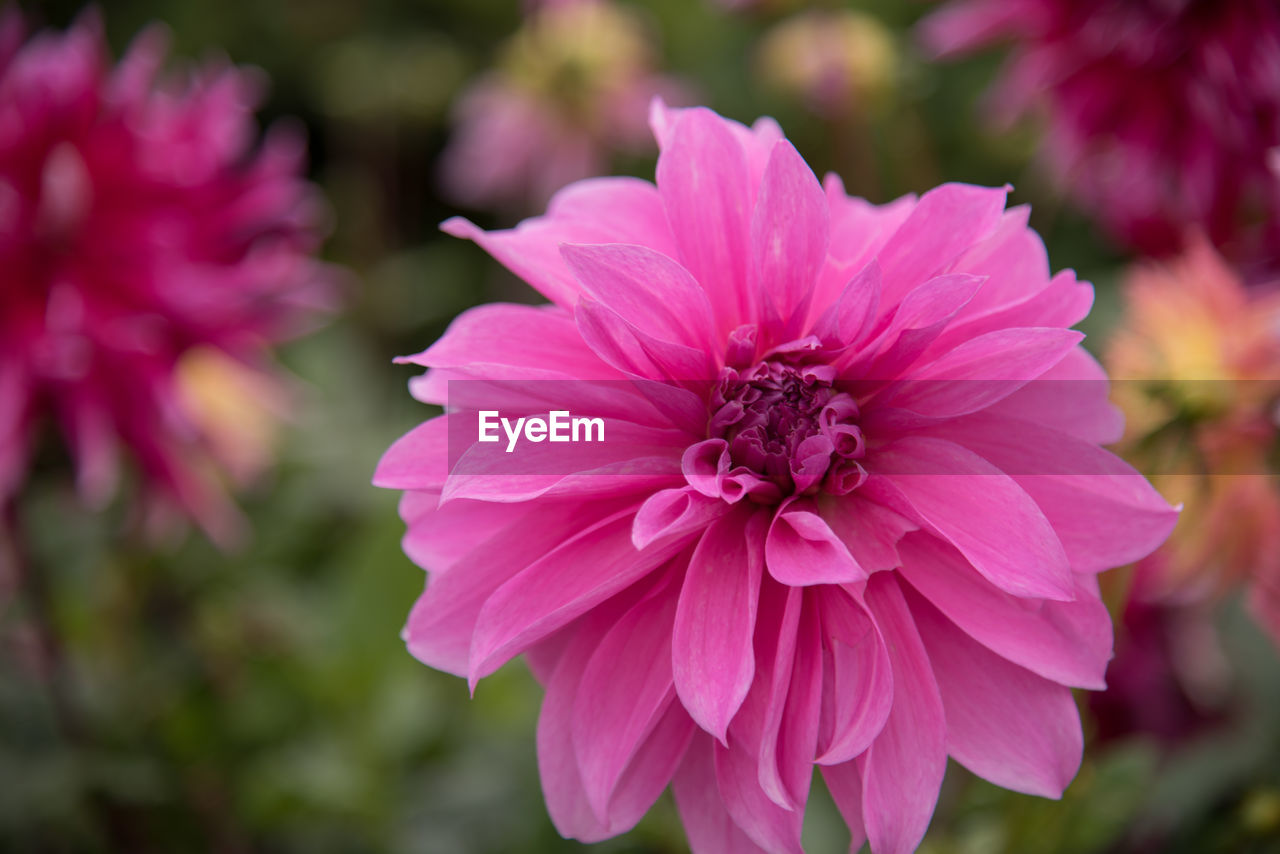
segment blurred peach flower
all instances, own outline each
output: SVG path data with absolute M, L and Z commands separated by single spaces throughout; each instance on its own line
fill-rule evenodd
M 491 207 L 521 213 L 542 207 L 556 190 L 571 182 L 607 171 L 612 150 L 643 151 L 651 145 L 646 121 L 649 101 L 656 94 L 681 103 L 682 87 L 672 79 L 655 74 L 655 48 L 641 21 L 633 13 L 603 0 L 562 1 L 532 8 L 522 28 L 505 44 L 495 69 L 479 79 L 456 103 L 454 134 L 439 163 L 443 190 L 457 203 L 475 208 Z
M 1184 503 L 1186 510 L 1168 543 L 1137 565 L 1132 596 L 1148 602 L 1195 602 L 1248 583 L 1253 611 L 1280 642 L 1277 588 L 1280 583 L 1280 495 L 1274 470 L 1280 397 L 1280 293 L 1248 290 L 1203 237 L 1191 239 L 1189 249 L 1179 260 L 1139 267 L 1127 281 L 1128 317 L 1109 348 L 1108 366 L 1116 380 L 1116 399 L 1128 416 L 1127 452 L 1171 501 Z
M 803 12 L 781 22 L 767 33 L 760 45 L 757 66 L 763 81 L 783 94 L 803 100 L 814 113 L 835 120 L 853 112 L 864 112 L 884 99 L 893 86 L 898 58 L 892 35 L 876 17 L 850 10 L 815 10 Z

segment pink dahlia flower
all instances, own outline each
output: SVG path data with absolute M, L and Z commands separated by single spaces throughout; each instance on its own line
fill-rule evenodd
M 1280 252 L 1280 174 L 1272 169 L 1280 146 L 1280 5 L 1266 0 L 956 0 L 924 22 L 925 42 L 941 54 L 965 52 L 999 40 L 1011 40 L 1015 46 L 991 103 L 1006 119 L 1035 107 L 1046 107 L 1045 152 L 1064 186 L 1122 240 L 1148 253 L 1165 254 L 1181 248 L 1186 228 L 1196 225 L 1234 258 L 1274 263 Z
M 66 33 L 40 33 L 24 44 L 22 20 L 13 12 L 0 19 L 0 271 L 0 499 L 10 498 L 21 486 L 38 424 L 47 419 L 58 424 L 75 458 L 82 495 L 94 502 L 113 492 L 119 450 L 134 458 L 150 493 L 194 516 L 215 535 L 228 535 L 234 518 L 218 488 L 219 458 L 197 412 L 185 404 L 193 392 L 182 383 L 184 357 L 195 352 L 256 372 L 264 367 L 267 343 L 299 330 L 301 320 L 323 301 L 331 275 L 309 256 L 320 242 L 318 198 L 300 176 L 304 148 L 294 133 L 272 133 L 258 150 L 252 112 L 257 95 L 257 77 L 218 63 L 181 77 L 157 80 L 165 43 L 158 30 L 143 35 L 113 69 L 96 16 L 85 16 Z
M 1093 290 L 1068 271 L 1052 276 L 1024 208 L 1005 209 L 1006 190 L 951 184 L 880 207 L 846 195 L 835 175 L 821 185 L 772 119 L 747 128 L 703 108 L 671 111 L 656 104 L 651 119 L 660 147 L 656 185 L 628 177 L 582 181 L 558 193 L 546 215 L 494 233 L 454 218 L 445 231 L 473 239 L 552 301 L 547 306 L 487 305 L 461 315 L 438 343 L 408 361 L 431 369 L 412 384 L 417 397 L 448 409 L 399 440 L 382 459 L 374 483 L 404 490 L 405 551 L 432 574 L 404 632 L 410 651 L 427 664 L 477 681 L 522 652 L 546 688 L 537 741 L 548 810 L 561 834 L 592 842 L 630 829 L 670 782 L 695 852 L 800 852 L 801 824 L 816 764 L 855 836 L 879 853 L 912 851 L 929 824 L 948 756 L 1000 786 L 1057 798 L 1081 759 L 1081 731 L 1071 687 L 1101 688 L 1113 638 L 1095 574 L 1146 555 L 1168 535 L 1175 514 L 1138 473 L 1099 447 L 1122 429 L 1101 371 L 1069 328 L 1089 311 Z M 478 440 L 474 403 L 495 400 L 510 414 L 564 410 L 601 417 L 607 432 L 600 444 L 530 443 L 518 454 Z

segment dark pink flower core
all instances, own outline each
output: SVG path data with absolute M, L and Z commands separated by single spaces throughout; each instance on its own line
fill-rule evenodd
M 837 388 L 835 367 L 823 364 L 807 364 L 795 357 L 783 356 L 763 360 L 744 370 L 725 366 L 711 395 L 708 436 L 726 441 L 732 476 L 746 479 L 745 490 L 754 501 L 772 504 L 792 494 L 812 494 L 822 490 L 844 495 L 857 486 L 866 474 L 856 460 L 864 454 L 862 431 L 857 424 L 858 405 L 850 394 Z

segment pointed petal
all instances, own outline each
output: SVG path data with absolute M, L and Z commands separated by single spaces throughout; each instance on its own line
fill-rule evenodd
M 681 434 L 605 419 L 607 430 L 599 441 L 581 442 L 518 441 L 510 452 L 507 436 L 497 435 L 497 441 L 478 442 L 477 409 L 450 414 L 451 449 L 465 448 L 453 463 L 451 474 L 441 493 L 444 502 L 465 498 L 511 502 L 549 496 L 643 494 L 682 482 L 679 453 L 686 440 Z M 516 418 L 515 410 L 502 409 L 503 417 Z
M 704 733 L 697 733 L 689 745 L 682 764 L 673 779 L 672 790 L 689 843 L 692 854 L 766 854 L 765 850 L 753 842 L 737 825 L 729 814 L 720 795 L 716 775 L 712 739 Z
M 763 542 L 767 513 L 742 507 L 712 523 L 694 551 L 680 595 L 673 636 L 671 659 L 676 690 L 684 707 L 703 729 L 724 743 L 728 726 L 745 698 L 756 669 L 752 645 L 762 571 Z
M 935 674 L 945 711 L 949 754 L 972 772 L 1006 789 L 1058 799 L 1078 770 L 1082 758 L 1083 738 L 1079 715 L 1070 689 L 1031 673 L 986 649 L 957 627 L 917 593 L 909 589 L 905 591 Z
M 533 371 L 550 370 L 580 380 L 615 380 L 623 378 L 599 359 L 581 339 L 571 314 L 558 306 L 530 306 L 498 303 L 480 306 L 465 311 L 456 318 L 437 342 L 420 354 L 395 360 L 430 367 L 461 368 L 490 365 L 501 365 L 529 369 L 529 376 L 536 376 Z
M 637 552 L 629 541 L 636 508 L 615 514 L 587 528 L 514 576 L 495 591 L 481 609 L 471 647 L 469 680 L 473 683 L 524 649 L 625 588 L 674 556 L 677 549 L 663 543 Z
M 681 111 L 657 162 L 657 183 L 673 234 L 679 247 L 678 259 L 705 289 L 719 321 L 721 333 L 730 330 L 755 317 L 746 283 L 748 224 L 750 216 L 747 167 L 742 147 L 725 121 L 705 107 Z
M 658 339 L 708 351 L 712 348 L 715 327 L 710 304 L 705 293 L 691 274 L 672 259 L 643 246 L 612 244 L 595 246 L 565 245 L 560 248 L 564 258 L 588 292 L 623 319 L 646 334 Z
M 926 524 L 961 551 L 974 567 L 996 587 L 1018 596 L 1066 600 L 1075 597 L 1069 562 L 1051 525 L 1031 498 L 1013 480 L 983 459 L 954 443 L 928 437 L 906 437 L 876 451 L 872 476 L 862 488 L 871 497 L 886 492 L 905 500 Z
M 497 260 L 551 301 L 570 309 L 577 299 L 581 287 L 559 254 L 559 246 L 564 243 L 627 243 L 643 245 L 674 258 L 676 251 L 659 194 L 653 185 L 643 180 L 625 177 L 605 177 L 575 182 L 557 193 L 550 201 L 546 215 L 525 220 L 514 229 L 486 232 L 463 218 L 454 217 L 440 226 L 446 233 L 475 241 Z
M 785 854 L 801 854 L 802 810 L 793 810 L 778 803 L 787 800 L 786 792 L 774 791 L 771 796 L 762 785 L 760 755 L 770 706 L 784 697 L 789 684 L 803 595 L 801 589 L 782 587 L 766 577 L 763 581 L 754 642 L 757 675 L 739 712 L 730 726 L 728 747 L 716 744 L 716 773 L 721 794 L 728 811 L 738 825 L 757 844 L 769 851 Z M 770 783 L 776 783 L 771 774 L 765 774 Z
M 893 510 L 855 493 L 843 496 L 820 496 L 816 499 L 822 517 L 867 574 L 894 568 L 902 564 L 895 545 L 905 534 L 918 529 L 917 525 Z
M 575 319 L 582 339 L 600 359 L 627 374 L 654 380 L 673 380 L 678 383 L 708 381 L 714 378 L 717 368 L 709 351 L 655 338 L 639 329 L 602 304 L 582 297 L 575 309 Z
M 989 411 L 1043 424 L 1096 444 L 1109 444 L 1118 441 L 1123 435 L 1124 417 L 1118 408 L 1109 402 L 1109 384 L 1105 370 L 1088 352 L 1080 347 L 1068 353 L 1057 365 L 1047 371 L 1035 382 L 1029 383 L 1010 396 L 992 406 Z
M 415 603 L 403 633 L 410 653 L 428 665 L 458 675 L 465 675 L 472 641 L 481 609 L 488 598 L 504 583 L 567 539 L 570 533 L 563 520 L 571 518 L 584 527 L 618 510 L 618 502 L 608 501 L 588 504 L 550 503 L 534 506 L 510 524 L 496 526 L 458 562 L 465 565 L 464 571 L 432 573 L 425 591 Z
M 813 325 L 812 333 L 825 342 L 837 342 L 844 345 L 851 345 L 859 342 L 872 326 L 879 307 L 881 284 L 881 272 L 878 263 L 874 259 L 850 278 L 834 302 L 830 305 Z
M 911 533 L 899 545 L 903 557 L 902 576 L 959 627 L 993 652 L 1044 677 L 1064 685 L 1098 690 L 1105 687 L 1104 673 L 1112 650 L 1111 618 L 1097 594 L 1097 581 L 1090 576 L 1075 575 L 1076 595 L 1074 601 L 1033 603 L 1003 593 L 984 580 L 956 551 L 932 537 Z
M 614 624 L 603 637 L 583 673 L 571 711 L 573 743 L 586 796 L 597 816 L 607 816 L 608 804 L 627 766 L 674 700 L 671 660 L 672 628 L 676 607 L 675 574 L 671 573 Z
M 759 777 L 763 788 L 776 803 L 780 798 L 792 809 L 802 812 L 808 799 L 821 717 L 823 687 L 820 630 L 816 605 L 812 596 L 804 596 L 789 681 L 785 695 L 775 692 L 766 711 L 759 755 Z
M 1039 506 L 1060 539 L 1074 572 L 1099 572 L 1139 560 L 1156 549 L 1170 535 L 1179 515 L 1141 474 L 1118 457 L 1097 446 L 1041 424 L 992 415 L 985 412 L 952 421 L 930 433 L 942 435 L 974 451 L 1011 476 Z
M 932 418 L 952 418 L 983 409 L 1016 392 L 1019 388 L 1040 376 L 1057 363 L 1084 338 L 1083 334 L 1069 329 L 1029 328 L 1002 330 L 985 334 L 965 342 L 894 386 L 877 400 L 881 405 L 897 407 Z
M 829 791 L 848 827 L 851 835 L 849 854 L 858 854 L 866 842 L 867 836 L 862 817 L 862 800 L 863 794 L 861 778 L 856 762 L 851 761 L 832 766 L 824 766 L 821 770 Z
M 931 279 L 913 290 L 881 321 L 881 325 L 871 341 L 847 358 L 840 361 L 841 375 L 865 381 L 880 382 L 896 379 L 920 357 L 982 286 L 986 279 L 967 275 L 947 275 Z M 882 291 L 880 306 L 885 305 Z
M 921 283 L 946 271 L 959 255 L 998 227 L 1007 196 L 1007 188 L 989 188 L 949 182 L 924 194 L 906 219 L 879 254 L 885 284 L 884 303 L 893 306 Z
M 794 337 L 807 310 L 819 270 L 826 256 L 829 228 L 826 198 L 816 178 L 801 156 L 789 142 L 781 140 L 774 146 L 765 169 L 751 224 L 751 245 L 752 249 L 751 284 L 762 312 L 765 328 L 779 341 Z
M 393 443 L 380 459 L 372 481 L 375 486 L 394 489 L 438 489 L 444 485 L 449 473 L 448 449 L 449 425 L 448 416 L 439 416 L 416 427 Z
M 598 607 L 571 628 L 572 636 L 566 640 L 554 670 L 547 681 L 547 691 L 538 720 L 537 743 L 538 766 L 544 795 L 553 823 L 562 836 L 586 842 L 595 842 L 626 831 L 640 819 L 659 794 L 679 762 L 678 744 L 657 741 L 656 746 L 667 750 L 661 752 L 642 748 L 637 762 L 639 774 L 628 774 L 611 801 L 608 815 L 602 818 L 592 809 L 584 788 L 573 743 L 572 710 L 586 668 L 600 641 L 614 624 L 643 596 L 643 590 L 630 590 Z M 667 737 L 666 718 L 654 731 L 653 739 Z M 655 789 L 652 784 L 655 770 L 662 783 Z M 669 769 L 663 778 L 661 764 L 669 765 Z
M 821 596 L 820 609 L 823 637 L 829 664 L 831 686 L 823 695 L 829 707 L 824 709 L 823 736 L 819 742 L 819 762 L 825 765 L 845 763 L 864 752 L 882 729 L 889 713 L 893 695 L 893 672 L 884 637 L 862 602 L 844 589 L 834 589 Z
M 879 573 L 867 584 L 867 603 L 887 641 L 894 674 L 894 692 L 892 708 L 881 733 L 857 762 L 863 784 L 863 819 L 872 848 L 879 854 L 910 854 L 922 840 L 935 807 L 946 766 L 946 721 L 931 666 L 895 577 L 888 573 Z

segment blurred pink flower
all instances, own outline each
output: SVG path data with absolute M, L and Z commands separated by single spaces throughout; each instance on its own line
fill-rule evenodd
M 222 378 L 265 370 L 268 342 L 299 331 L 303 321 L 325 302 L 332 275 L 309 255 L 319 245 L 322 210 L 313 189 L 300 178 L 304 143 L 294 132 L 274 131 L 256 151 L 253 114 L 258 78 L 219 62 L 179 77 L 157 80 L 166 45 L 157 29 L 140 36 L 121 63 L 112 68 L 97 16 L 85 15 L 66 33 L 42 32 L 23 45 L 23 23 L 12 9 L 0 22 L 0 265 L 6 280 L 0 295 L 0 497 L 10 498 L 22 485 L 38 426 L 47 416 L 60 427 L 77 463 L 80 492 L 90 502 L 103 501 L 116 489 L 118 452 L 125 449 L 138 465 L 153 510 L 175 505 L 217 537 L 231 536 L 237 519 L 218 484 L 219 457 L 196 408 L 189 407 L 179 364 L 195 350 L 224 357 Z
M 923 37 L 940 54 L 965 52 L 998 40 L 1011 40 L 1015 47 L 990 102 L 1005 120 L 1039 106 L 1046 108 L 1048 122 L 1042 145 L 1063 186 L 1123 241 L 1147 253 L 1164 254 L 1180 249 L 1187 227 L 1197 226 L 1233 258 L 1274 265 L 1280 254 L 1280 176 L 1272 167 L 1280 147 L 1280 6 L 1272 0 L 956 0 L 924 21 Z
M 821 184 L 771 119 L 747 128 L 704 109 L 670 110 L 656 103 L 651 119 L 660 147 L 656 185 L 628 177 L 585 180 L 558 193 L 545 216 L 489 233 L 455 218 L 444 229 L 474 240 L 552 301 L 552 306 L 486 305 L 461 315 L 438 343 L 408 361 L 431 369 L 411 384 L 416 397 L 449 409 L 396 442 L 379 464 L 375 484 L 404 491 L 405 551 L 432 574 L 403 632 L 411 652 L 427 664 L 477 681 L 523 651 L 547 689 L 537 740 L 548 810 L 561 834 L 593 842 L 632 827 L 670 782 L 694 852 L 797 852 L 814 763 L 818 764 L 858 844 L 868 837 L 876 854 L 912 851 L 928 827 L 949 755 L 985 779 L 1016 790 L 1057 798 L 1081 761 L 1082 733 L 1070 687 L 1100 688 L 1112 645 L 1111 622 L 1098 594 L 1097 572 L 1143 557 L 1166 537 L 1176 514 L 1134 470 L 1099 447 L 1122 429 L 1102 372 L 1068 328 L 1088 312 L 1094 292 L 1069 271 L 1053 276 L 1025 208 L 1005 209 L 1006 190 L 951 184 L 879 207 L 847 195 L 835 175 Z M 603 417 L 614 440 L 597 445 L 535 443 L 524 457 L 480 441 L 460 402 L 474 386 L 506 391 L 513 413 L 563 409 Z
M 681 84 L 653 72 L 653 48 L 640 21 L 630 12 L 604 0 L 563 0 L 537 6 L 505 47 L 497 68 L 479 79 L 456 103 L 454 133 L 438 164 L 443 188 L 456 202 L 473 208 L 494 207 L 524 212 L 542 207 L 556 190 L 570 182 L 606 171 L 614 150 L 641 150 L 650 142 L 644 119 L 648 102 L 656 94 L 681 99 Z

